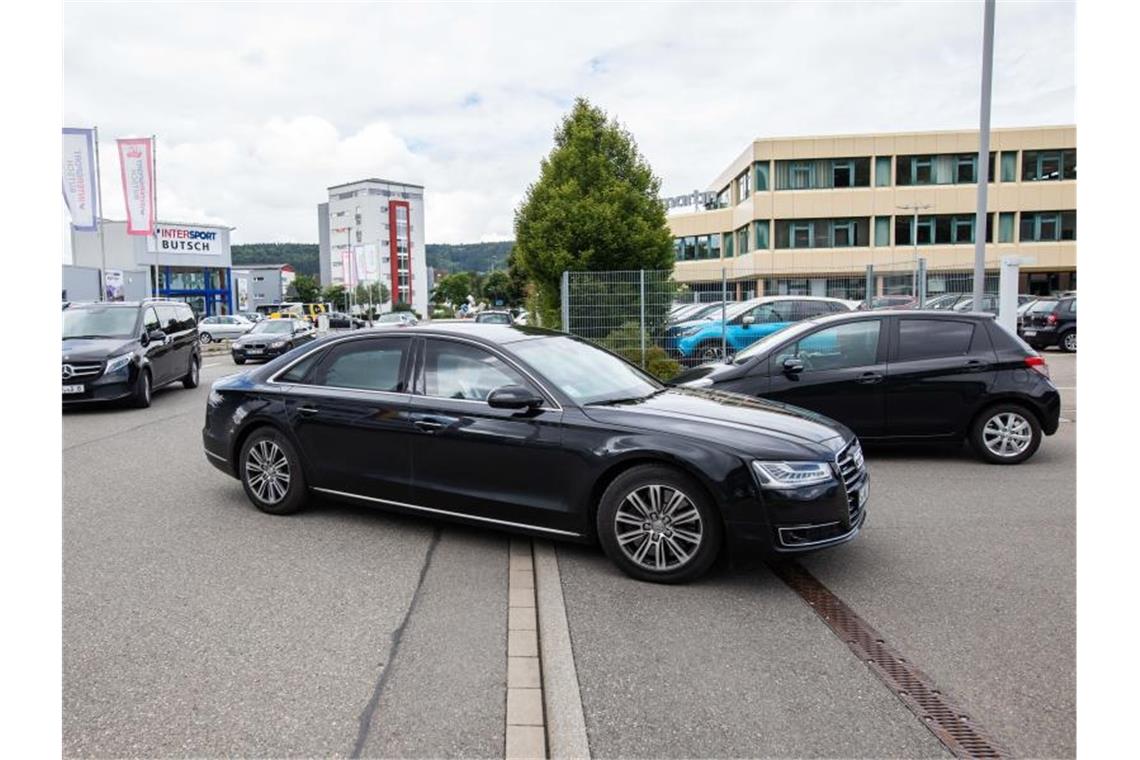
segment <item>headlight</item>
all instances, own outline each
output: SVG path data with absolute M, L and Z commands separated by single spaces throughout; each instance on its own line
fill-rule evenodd
M 133 357 L 133 354 L 129 353 L 114 357 L 108 361 L 105 371 L 105 373 L 112 373 L 121 370 L 129 365 Z
M 278 340 L 271 343 L 270 346 L 272 348 L 278 348 L 282 347 L 286 344 L 286 340 Z
M 220 406 L 225 398 L 217 390 L 211 389 L 211 390 L 208 396 L 208 405 L 215 407 Z
M 795 488 L 822 483 L 833 479 L 833 474 L 830 464 L 825 462 L 767 462 L 753 461 L 753 467 L 757 474 L 763 487 L 770 488 Z

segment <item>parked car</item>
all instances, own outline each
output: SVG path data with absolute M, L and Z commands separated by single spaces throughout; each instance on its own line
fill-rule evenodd
M 509 325 L 513 323 L 510 314 L 506 311 L 493 310 L 491 311 L 483 311 L 476 315 L 475 320 L 476 323 L 498 324 Z
M 530 315 L 529 310 L 523 309 L 515 309 L 511 311 L 513 319 L 513 323 L 517 325 L 524 326 L 529 325 Z
M 406 311 L 393 311 L 378 316 L 374 321 L 374 325 L 389 325 L 410 326 L 418 324 L 418 320 L 412 312 Z
M 63 311 L 62 370 L 64 405 L 122 400 L 141 408 L 149 407 L 154 389 L 180 380 L 187 389 L 197 387 L 201 362 L 194 311 L 187 303 L 162 299 L 149 299 L 139 302 L 70 303 Z
M 917 308 L 917 298 L 909 295 L 885 295 L 883 296 L 875 296 L 869 299 L 862 301 L 859 307 L 860 310 L 893 309 L 900 309 Z
M 690 581 L 707 570 L 724 547 L 732 554 L 787 556 L 849 541 L 859 533 L 867 513 L 869 481 L 858 440 L 848 429 L 819 415 L 770 402 L 701 390 L 668 388 L 633 364 L 577 337 L 531 327 L 444 324 L 399 330 L 331 336 L 255 370 L 216 381 L 209 395 L 203 439 L 207 460 L 241 482 L 254 506 L 273 515 L 297 512 L 315 495 L 552 538 L 599 543 L 617 566 L 636 579 L 668 583 Z M 307 521 L 297 529 L 320 528 Z
M 674 324 L 690 321 L 719 318 L 721 312 L 725 307 L 725 302 L 717 301 L 688 305 L 670 317 L 669 323 Z M 732 306 L 731 302 L 727 305 Z
M 255 323 L 265 319 L 265 315 L 256 311 L 250 311 L 248 312 L 240 312 L 238 315 L 246 319 L 251 322 Z
M 1015 464 L 1032 457 L 1044 436 L 1057 432 L 1061 400 L 1041 356 L 990 316 L 939 311 L 853 312 L 809 320 L 760 341 L 736 356 L 732 364 L 711 364 L 682 373 L 673 382 L 683 386 L 721 390 L 793 404 L 826 416 L 851 428 L 862 440 L 931 441 L 969 440 L 982 458 L 992 463 Z
M 922 307 L 927 310 L 948 310 L 953 309 L 955 305 L 963 300 L 971 297 L 970 295 L 959 293 L 948 293 L 929 298 Z
M 997 314 L 999 310 L 1000 298 L 997 294 L 984 294 L 980 310 L 974 306 L 974 300 L 972 295 L 964 295 L 953 305 L 952 310 L 958 312 L 969 312 L 973 311 L 982 313 Z M 1018 308 L 1025 304 L 1036 300 L 1036 297 L 1025 294 L 1020 294 L 1017 296 Z
M 367 323 L 366 321 L 357 317 L 341 312 L 328 312 L 328 324 L 330 328 L 355 329 L 364 327 Z
M 831 313 L 848 312 L 850 307 L 841 299 L 800 296 L 768 296 L 733 304 L 726 309 L 727 323 L 715 312 L 712 318 L 688 321 L 669 326 L 665 334 L 665 348 L 683 361 L 709 361 L 720 358 L 722 349 L 722 325 L 728 325 L 723 331 L 728 354 L 732 355 L 763 337 L 800 320 Z
M 254 323 L 238 315 L 216 315 L 204 318 L 198 323 L 198 339 L 203 344 L 208 344 L 215 340 L 231 340 L 241 336 L 253 328 Z
M 1021 317 L 1020 336 L 1030 345 L 1038 349 L 1043 349 L 1054 345 L 1064 352 L 1071 353 L 1077 350 L 1077 300 L 1075 296 L 1059 299 L 1041 298 Z
M 240 365 L 249 360 L 263 360 L 272 358 L 288 352 L 297 346 L 316 339 L 316 331 L 305 319 L 287 318 L 269 318 L 258 323 L 247 333 L 231 343 L 231 354 L 235 363 Z

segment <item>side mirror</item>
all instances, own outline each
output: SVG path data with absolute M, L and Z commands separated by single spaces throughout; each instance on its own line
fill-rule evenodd
M 490 407 L 502 409 L 532 409 L 540 406 L 545 402 L 542 398 L 526 387 L 515 385 L 506 385 L 493 390 L 488 397 L 487 402 Z
M 744 327 L 748 327 L 755 323 L 755 319 L 753 316 L 749 315 L 742 318 L 742 324 Z
M 789 357 L 784 360 L 782 367 L 784 374 L 791 376 L 797 375 L 803 372 L 804 368 L 804 364 L 799 358 Z
M 147 340 L 147 343 L 154 342 L 163 343 L 166 339 L 166 333 L 160 329 L 148 331 L 146 336 Z

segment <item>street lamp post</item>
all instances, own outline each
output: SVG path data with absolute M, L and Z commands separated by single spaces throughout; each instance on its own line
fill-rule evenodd
M 918 253 L 917 230 L 919 211 L 933 208 L 933 204 L 919 204 L 916 203 L 897 206 L 896 209 L 913 211 L 913 221 L 911 233 L 914 252 L 912 285 L 912 289 L 917 300 L 919 294 L 918 279 L 918 261 L 919 257 Z M 923 304 L 917 304 L 920 308 Z

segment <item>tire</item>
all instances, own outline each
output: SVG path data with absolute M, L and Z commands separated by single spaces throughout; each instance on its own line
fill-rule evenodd
M 238 356 L 234 355 L 232 360 L 238 365 L 243 365 L 246 361 L 245 357 Z
M 192 355 L 190 361 L 190 367 L 188 372 L 182 379 L 182 384 L 185 389 L 193 389 L 199 386 L 200 372 L 200 360 L 196 355 Z
M 207 332 L 201 332 L 199 335 L 199 342 L 204 345 L 212 343 L 212 336 Z
M 247 438 L 242 447 L 238 462 L 239 476 L 248 498 L 260 510 L 269 514 L 286 515 L 295 513 L 304 508 L 307 497 L 307 488 L 297 452 L 285 436 L 272 427 L 263 427 L 257 429 Z M 261 472 L 269 472 L 268 477 L 259 477 Z
M 1075 353 L 1077 349 L 1076 342 L 1077 336 L 1076 329 L 1072 329 L 1063 333 L 1059 338 L 1058 343 L 1058 347 L 1062 352 L 1069 353 Z
M 1018 464 L 1030 458 L 1037 451 L 1042 439 L 1042 431 L 1036 416 L 1025 408 L 1016 404 L 997 404 L 980 413 L 971 425 L 970 440 L 975 450 L 982 459 L 990 463 L 1007 465 Z M 1005 433 L 1012 433 L 1014 437 L 1006 438 Z M 1019 436 L 1029 436 L 1025 440 Z
M 705 341 L 697 346 L 694 352 L 694 358 L 700 363 L 706 363 L 714 361 L 718 361 L 724 357 L 721 350 L 721 345 L 719 341 Z
M 722 542 L 721 517 L 702 487 L 691 477 L 671 467 L 663 465 L 638 465 L 621 474 L 608 486 L 599 503 L 596 525 L 599 540 L 607 556 L 626 574 L 638 580 L 669 584 L 690 582 L 704 574 L 716 559 Z M 673 503 L 678 494 L 682 500 Z
M 130 405 L 136 408 L 147 408 L 151 405 L 152 391 L 153 391 L 151 375 L 149 369 L 144 368 L 140 372 L 133 391 L 130 397 Z

